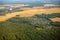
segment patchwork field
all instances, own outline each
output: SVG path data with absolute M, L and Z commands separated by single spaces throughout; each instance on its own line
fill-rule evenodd
M 48 1 L 46 0 L 6 0 L 8 1 L 4 0 L 0 0 L 0 40 L 60 40 L 60 1 L 58 0 L 51 0 L 53 1 L 49 0 Z
M 60 22 L 60 18 L 52 18 L 51 20 L 54 22 Z
M 45 9 L 41 9 L 33 8 L 25 9 L 23 8 L 24 11 L 16 12 L 10 13 L 9 15 L 9 13 L 4 16 L 0 16 L 0 21 L 5 21 L 11 18 L 17 16 L 15 15 L 20 15 L 20 17 L 27 17 L 34 16 L 36 14 L 47 14 L 56 13 L 60 13 L 60 8 L 55 8 Z
M 17 11 L 11 12 L 8 11 L 5 15 L 5 13 L 4 11 L 4 15 L 0 16 L 0 40 L 56 40 L 60 39 L 59 37 L 60 37 L 59 33 L 60 35 L 60 30 L 59 32 L 60 28 L 60 8 L 44 8 L 38 7 L 34 7 L 32 8 L 19 8 L 24 11 L 19 11 L 21 10 Z M 3 11 L 3 10 L 2 9 L 2 11 Z M 6 11 L 7 11 L 7 10 L 6 9 Z M 50 18 L 50 19 L 49 20 L 49 18 Z M 51 22 L 51 20 L 52 20 L 52 21 Z

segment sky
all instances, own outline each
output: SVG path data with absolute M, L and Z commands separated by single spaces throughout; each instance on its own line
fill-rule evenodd
M 1 1 L 20 1 L 24 2 L 31 1 L 29 2 L 34 1 L 46 1 L 44 2 L 51 1 L 60 1 L 60 0 L 0 0 Z

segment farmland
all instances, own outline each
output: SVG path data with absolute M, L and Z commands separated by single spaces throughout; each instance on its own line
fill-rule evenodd
M 16 12 L 5 14 L 5 16 L 0 16 L 0 20 L 1 18 L 0 22 L 1 21 L 4 21 L 16 16 L 16 15 L 20 15 L 20 17 L 30 17 L 35 15 L 36 14 L 41 14 L 39 15 L 43 14 L 47 14 L 56 13 L 60 13 L 60 8 L 56 8 L 46 9 L 41 9 L 33 8 L 25 9 L 23 8 L 24 11 Z M 48 11 L 47 12 L 47 10 L 48 10 Z
M 60 37 L 59 33 L 60 34 L 60 8 L 44 8 L 44 7 L 38 6 L 38 7 L 32 7 L 32 8 L 30 8 L 28 7 L 28 8 L 25 8 L 23 7 L 23 8 L 20 8 L 20 7 L 16 8 L 14 10 L 12 10 L 12 12 L 8 11 L 8 9 L 3 9 L 3 8 L 0 10 L 0 14 L 2 14 L 2 15 L 0 15 L 0 40 L 59 40 L 60 38 L 59 37 Z M 8 5 L 9 6 L 9 5 Z M 17 7 L 17 6 L 16 7 Z M 2 13 L 3 13 L 3 14 Z

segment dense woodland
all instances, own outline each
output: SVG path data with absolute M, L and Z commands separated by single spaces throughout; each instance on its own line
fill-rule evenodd
M 39 15 L 37 14 L 31 17 L 19 17 L 19 15 L 17 15 L 17 16 L 10 19 L 4 22 L 0 22 L 0 40 L 59 40 L 60 38 L 58 37 L 60 37 L 59 33 L 60 35 L 60 30 L 59 32 L 60 28 L 60 23 L 58 22 L 53 22 L 48 18 L 51 18 L 60 17 L 59 14 L 60 16 L 60 14 L 54 13 L 52 14 L 47 15 L 45 14 Z

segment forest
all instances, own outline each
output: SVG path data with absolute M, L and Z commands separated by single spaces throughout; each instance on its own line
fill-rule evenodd
M 60 22 L 53 22 L 48 18 L 53 18 L 57 17 L 60 18 L 59 14 L 60 16 L 60 14 L 56 13 L 52 13 L 54 14 L 47 14 L 49 15 L 43 14 L 41 15 L 37 14 L 31 17 L 19 17 L 19 15 L 16 15 L 16 17 L 14 17 L 4 22 L 0 22 L 0 40 L 59 40 L 60 34 L 59 36 L 60 33 L 59 29 L 60 31 L 60 24 L 59 26 Z

